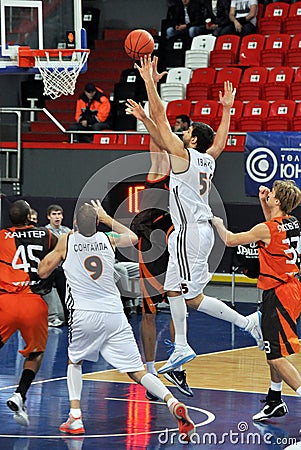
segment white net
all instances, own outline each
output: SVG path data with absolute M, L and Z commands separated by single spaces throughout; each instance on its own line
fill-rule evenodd
M 81 70 L 86 63 L 89 55 L 89 51 L 74 51 L 68 61 L 64 59 L 62 52 L 59 52 L 59 57 L 55 59 L 51 59 L 49 53 L 45 50 L 45 57 L 42 58 L 36 55 L 35 59 L 36 67 L 38 68 L 43 80 L 44 86 L 44 95 L 48 96 L 52 99 L 56 99 L 62 95 L 72 95 L 74 94 L 77 78 Z

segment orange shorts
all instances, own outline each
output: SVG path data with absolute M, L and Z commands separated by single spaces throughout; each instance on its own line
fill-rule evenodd
M 286 283 L 280 285 L 275 288 L 263 292 L 262 319 L 262 329 L 267 359 L 271 360 L 287 356 L 291 354 L 299 352 L 300 347 L 298 337 L 296 323 L 301 311 L 301 283 L 297 278 L 293 277 Z
M 19 293 L 17 294 L 0 294 L 0 342 L 2 345 L 6 343 L 12 334 L 19 330 L 24 340 L 26 345 L 24 349 L 18 351 L 26 358 L 31 352 L 44 352 L 46 346 L 48 335 L 48 307 L 46 303 L 40 295 L 29 293 L 25 294 Z

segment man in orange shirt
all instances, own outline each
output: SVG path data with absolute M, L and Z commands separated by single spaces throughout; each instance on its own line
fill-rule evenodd
M 29 426 L 29 420 L 25 404 L 26 394 L 40 367 L 48 336 L 48 306 L 41 296 L 50 292 L 52 283 L 50 280 L 41 280 L 38 275 L 38 266 L 41 259 L 55 246 L 57 239 L 46 227 L 37 227 L 30 224 L 30 206 L 25 200 L 18 200 L 12 204 L 9 210 L 9 216 L 13 227 L 0 229 L 0 349 L 17 330 L 19 330 L 25 342 L 25 348 L 19 351 L 25 358 L 23 369 L 19 384 L 15 392 L 7 402 L 8 407 L 14 412 L 14 418 L 17 423 L 24 426 Z
M 76 123 L 70 126 L 69 131 L 99 131 L 110 128 L 110 125 L 107 120 L 110 112 L 111 107 L 109 99 L 105 95 L 103 91 L 92 83 L 87 83 L 83 92 L 79 97 L 76 104 L 75 119 Z M 74 138 L 73 142 L 89 142 L 91 135 L 89 136 L 82 134 L 78 135 L 74 134 Z
M 296 321 L 300 314 L 301 307 L 300 254 L 300 224 L 297 218 L 289 214 L 301 203 L 301 190 L 291 181 L 276 180 L 271 191 L 266 186 L 261 186 L 259 190 L 259 197 L 266 221 L 255 226 L 247 232 L 233 233 L 227 230 L 224 225 L 222 219 L 214 217 L 213 222 L 220 236 L 227 246 L 234 246 L 257 242 L 259 254 L 260 271 L 258 279 L 258 287 L 263 290 L 262 321 L 262 330 L 267 361 L 270 368 L 271 384 L 263 409 L 252 417 L 254 421 L 263 421 L 272 417 L 281 417 L 288 413 L 287 406 L 281 397 L 282 384 L 283 380 L 301 397 L 301 376 L 295 367 L 285 357 L 289 355 L 300 351 L 296 325 Z

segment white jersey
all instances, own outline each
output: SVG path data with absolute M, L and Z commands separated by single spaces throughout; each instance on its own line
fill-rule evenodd
M 101 232 L 97 232 L 93 236 L 87 237 L 77 232 L 68 236 L 68 241 L 66 258 L 62 266 L 65 272 L 67 283 L 66 302 L 68 307 L 76 310 L 97 311 L 115 313 L 123 312 L 123 306 L 121 300 L 119 291 L 114 281 L 114 268 L 115 254 L 109 239 L 105 233 Z
M 173 223 L 176 229 L 182 225 L 204 222 L 211 219 L 213 216 L 209 203 L 209 195 L 211 184 L 211 180 L 213 176 L 215 168 L 215 161 L 213 157 L 207 153 L 201 153 L 194 149 L 187 149 L 189 156 L 189 166 L 186 171 L 179 173 L 170 172 L 170 214 Z

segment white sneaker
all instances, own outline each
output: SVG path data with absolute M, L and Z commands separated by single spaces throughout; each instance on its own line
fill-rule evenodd
M 66 422 L 62 423 L 59 428 L 61 432 L 66 433 L 75 434 L 73 435 L 83 434 L 85 433 L 85 429 L 82 420 L 82 416 L 75 418 L 70 413 L 68 418 Z
M 26 407 L 25 408 L 24 403 L 22 397 L 20 393 L 14 393 L 11 397 L 7 402 L 7 406 L 15 413 L 13 417 L 15 421 L 19 424 L 23 426 L 29 426 L 29 419 Z
M 184 345 L 175 344 L 175 349 L 165 364 L 158 371 L 159 374 L 165 373 L 174 370 L 183 364 L 187 363 L 188 362 L 196 357 L 196 355 L 192 348 L 187 344 L 183 346 Z
M 256 340 L 258 348 L 261 350 L 264 350 L 264 344 L 263 337 L 261 329 L 261 318 L 262 314 L 260 311 L 256 311 L 256 312 L 250 315 L 246 316 L 249 322 L 248 323 L 244 330 L 251 334 L 252 337 Z

